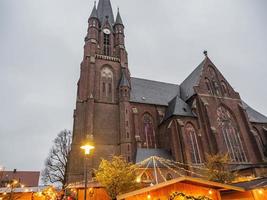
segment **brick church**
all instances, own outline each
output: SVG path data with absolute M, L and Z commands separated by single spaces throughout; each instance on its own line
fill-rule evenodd
M 87 138 L 92 138 L 96 148 L 89 162 L 90 168 L 97 168 L 101 158 L 109 158 L 113 155 L 122 155 L 130 162 L 139 162 L 152 155 L 167 157 L 176 161 L 193 165 L 199 165 L 205 162 L 207 154 L 228 153 L 232 161 L 233 167 L 246 173 L 258 175 L 267 158 L 267 118 L 242 101 L 239 93 L 235 91 L 208 56 L 206 51 L 204 59 L 195 69 L 181 84 L 173 84 L 131 77 L 127 51 L 125 43 L 124 25 L 119 10 L 115 19 L 110 0 L 99 0 L 98 5 L 93 7 L 88 23 L 88 30 L 85 39 L 83 59 L 81 63 L 74 120 L 72 149 L 70 154 L 67 177 L 69 183 L 83 180 L 84 174 L 84 155 L 80 148 Z

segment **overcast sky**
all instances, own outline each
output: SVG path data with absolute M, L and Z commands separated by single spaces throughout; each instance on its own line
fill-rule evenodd
M 9 169 L 28 170 L 41 170 L 53 140 L 59 131 L 66 129 L 72 129 L 72 116 L 75 103 L 76 86 L 79 76 L 79 67 L 83 54 L 83 42 L 87 27 L 87 20 L 92 8 L 93 0 L 0 0 L 0 147 L 0 165 L 4 166 Z M 203 50 L 207 49 L 211 59 L 245 101 L 253 107 L 267 115 L 267 94 L 266 90 L 267 74 L 267 0 L 261 0 L 112 0 L 114 12 L 118 5 L 126 28 L 126 43 L 129 56 L 129 65 L 132 76 L 180 84 L 203 59 Z

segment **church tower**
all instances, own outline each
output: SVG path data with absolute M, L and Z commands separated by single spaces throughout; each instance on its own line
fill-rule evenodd
M 132 148 L 128 114 L 130 93 L 131 88 L 129 71 L 128 66 L 127 52 L 125 46 L 124 26 L 119 9 L 115 21 L 110 0 L 99 0 L 98 5 L 95 4 L 88 21 L 88 28 L 84 46 L 84 54 L 80 69 L 80 77 L 78 83 L 76 106 L 74 113 L 73 140 L 71 152 L 69 158 L 67 173 L 68 183 L 82 181 L 84 176 L 84 155 L 80 147 L 88 138 L 92 139 L 95 145 L 95 150 L 89 161 L 89 169 L 97 168 L 100 162 L 101 158 L 109 159 L 111 155 L 123 155 L 130 161 L 132 160 L 131 149 Z M 92 174 L 88 172 L 89 177 Z

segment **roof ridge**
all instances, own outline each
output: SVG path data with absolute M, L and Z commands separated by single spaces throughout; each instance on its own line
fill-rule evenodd
M 181 85 L 191 76 L 196 72 L 199 68 L 203 68 L 207 58 L 206 58 L 195 68 L 194 69 L 184 80 L 180 85 Z M 201 74 L 199 75 L 203 75 L 202 74 L 203 69 L 201 70 Z M 200 80 L 199 78 L 198 82 Z
M 179 84 L 171 83 L 160 81 L 153 80 L 144 78 L 132 77 L 131 78 L 142 80 L 154 82 L 166 84 L 180 86 Z

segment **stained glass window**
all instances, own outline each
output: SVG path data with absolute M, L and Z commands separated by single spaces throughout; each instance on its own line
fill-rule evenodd
M 185 130 L 187 141 L 189 146 L 189 150 L 191 157 L 191 159 L 192 163 L 196 164 L 200 164 L 202 162 L 201 159 L 199 147 L 197 137 L 196 131 L 192 124 L 191 125 L 190 123 L 186 125 Z
M 221 133 L 223 137 L 224 143 L 231 159 L 233 163 L 243 163 L 248 161 L 245 153 L 238 127 L 233 117 L 227 109 L 223 107 L 220 107 L 217 109 L 218 123 L 221 130 Z
M 256 128 L 253 129 L 253 134 L 256 140 L 259 150 L 261 154 L 262 158 L 266 159 L 266 156 L 264 154 L 264 143 L 260 134 Z
M 154 131 L 153 120 L 153 119 L 150 114 L 146 113 L 143 117 L 143 133 L 142 138 L 143 144 L 141 145 L 145 148 L 156 148 L 155 129 Z

